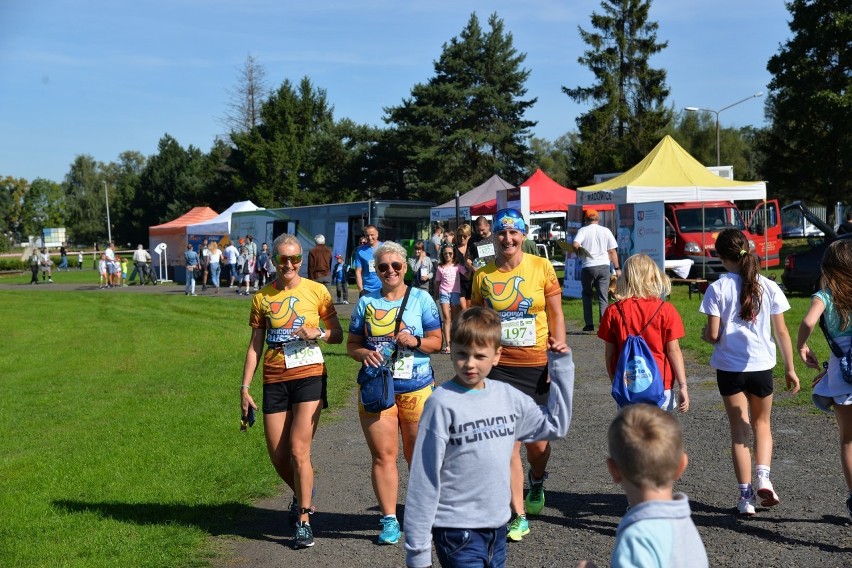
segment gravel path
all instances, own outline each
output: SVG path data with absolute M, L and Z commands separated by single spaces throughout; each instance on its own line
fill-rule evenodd
M 694 520 L 703 538 L 712 566 L 852 566 L 852 525 L 843 505 L 846 493 L 839 462 L 834 420 L 805 408 L 777 406 L 772 413 L 775 442 L 773 480 L 783 502 L 777 508 L 761 510 L 750 520 L 735 516 L 736 488 L 731 462 L 728 427 L 711 368 L 687 360 L 692 410 L 682 418 L 690 464 L 676 488 L 690 495 Z M 370 457 L 358 423 L 354 392 L 350 404 L 318 429 L 314 446 L 318 511 L 312 519 L 317 545 L 308 550 L 292 551 L 286 513 L 290 492 L 256 503 L 257 512 L 235 529 L 236 536 L 216 537 L 223 554 L 216 567 L 380 567 L 404 566 L 403 546 L 376 546 L 379 516 L 369 477 Z M 573 566 L 584 557 L 608 566 L 616 529 L 627 503 L 619 487 L 612 483 L 605 469 L 606 431 L 615 409 L 605 384 L 601 344 L 594 334 L 569 334 L 568 342 L 575 352 L 576 380 L 573 423 L 565 440 L 555 443 L 549 467 L 550 477 L 546 487 L 546 506 L 541 515 L 531 518 L 532 531 L 521 543 L 508 545 L 508 566 Z M 432 364 L 441 380 L 453 376 L 448 355 L 434 355 Z M 405 468 L 402 464 L 399 514 L 404 515 Z M 775 399 L 782 402 L 787 397 L 780 393 Z
M 691 410 L 681 417 L 690 464 L 676 488 L 689 494 L 695 523 L 705 543 L 711 566 L 738 568 L 796 566 L 831 567 L 852 566 L 852 525 L 843 505 L 846 493 L 839 462 L 837 433 L 833 418 L 802 407 L 784 407 L 785 393 L 777 394 L 772 423 L 775 445 L 772 477 L 783 503 L 772 509 L 758 509 L 757 516 L 743 520 L 735 515 L 736 489 L 730 457 L 730 441 L 727 423 L 716 387 L 713 369 L 687 359 L 687 374 L 690 382 Z M 312 519 L 317 545 L 307 550 L 292 551 L 286 511 L 291 495 L 286 489 L 280 496 L 256 502 L 254 512 L 239 520 L 231 535 L 211 537 L 222 554 L 214 562 L 215 568 L 318 567 L 404 567 L 403 547 L 374 545 L 379 517 L 369 477 L 370 457 L 359 426 L 354 388 L 350 403 L 331 419 L 324 415 L 314 445 L 318 511 Z M 568 342 L 574 352 L 576 367 L 574 418 L 566 439 L 554 444 L 546 490 L 546 506 L 541 515 L 531 518 L 532 532 L 520 543 L 508 545 L 508 566 L 574 566 L 579 559 L 590 558 L 602 566 L 608 565 L 616 528 L 627 504 L 620 488 L 610 481 L 605 466 L 607 428 L 615 409 L 606 384 L 600 341 L 593 334 L 569 333 Z M 113 293 L 183 294 L 183 286 L 163 285 L 98 291 L 96 286 L 56 284 L 48 288 Z M 453 376 L 448 355 L 435 355 L 432 362 L 440 381 Z M 405 469 L 401 456 L 400 514 L 404 516 Z M 351 306 L 338 306 L 342 316 L 349 317 Z M 0 289 L 21 289 L 21 284 L 3 284 Z M 221 296 L 226 300 L 239 298 L 223 289 Z

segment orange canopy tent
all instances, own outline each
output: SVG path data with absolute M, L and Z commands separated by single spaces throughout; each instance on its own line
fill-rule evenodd
M 165 243 L 167 248 L 166 253 L 170 265 L 179 264 L 182 258 L 182 254 L 188 244 L 186 226 L 211 220 L 219 214 L 209 207 L 195 207 L 183 215 L 171 221 L 158 225 L 149 227 L 149 250 L 156 265 L 156 257 L 155 248 L 161 243 Z

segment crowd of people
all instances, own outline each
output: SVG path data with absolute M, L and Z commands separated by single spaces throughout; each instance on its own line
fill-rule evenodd
M 348 354 L 365 369 L 387 366 L 392 374 L 394 405 L 374 413 L 359 402 L 359 421 L 372 461 L 370 476 L 380 514 L 377 543 L 396 544 L 404 537 L 398 517 L 400 449 L 409 470 L 404 536 L 407 566 L 430 566 L 433 545 L 442 566 L 504 566 L 507 541 L 521 541 L 532 529 L 528 516 L 543 511 L 551 440 L 564 436 L 570 424 L 574 366 L 566 338 L 560 286 L 551 263 L 524 250 L 528 227 L 520 212 L 508 208 L 495 214 L 493 224 L 477 218 L 475 243 L 469 224 L 415 243 L 411 260 L 400 244 L 381 240 L 377 226 L 368 225 L 353 258 L 359 300 L 352 313 L 346 341 Z M 620 381 L 615 365 L 629 336 L 643 336 L 659 369 L 660 403 L 623 405 L 610 427 L 608 469 L 614 481 L 623 487 L 631 506 L 618 527 L 612 566 L 646 565 L 642 559 L 661 559 L 668 566 L 707 566 L 708 560 L 691 515 L 687 496 L 672 489 L 687 465 L 681 428 L 673 413 L 689 411 L 691 401 L 679 341 L 686 333 L 678 311 L 666 299 L 672 288 L 666 274 L 646 255 L 636 254 L 619 266 L 606 235 L 590 230 L 575 246 L 584 258 L 607 257 L 606 282 L 615 274 L 614 301 L 601 305 L 599 336 L 609 381 Z M 245 415 L 258 408 L 249 391 L 257 365 L 263 360 L 263 417 L 270 460 L 293 494 L 290 515 L 296 548 L 313 547 L 313 471 L 309 452 L 325 397 L 326 373 L 320 341 L 337 344 L 344 340 L 329 285 L 335 285 L 338 303 L 345 301 L 346 264 L 339 255 L 333 262 L 320 234 L 308 256 L 310 279 L 298 277 L 304 254 L 295 236 L 282 234 L 272 245 L 271 258 L 277 269 L 276 280 L 253 297 L 250 321 L 252 329 L 241 385 L 241 411 Z M 760 275 L 758 262 L 740 230 L 721 230 L 715 246 L 728 272 L 710 285 L 699 309 L 708 318 L 700 337 L 714 346 L 711 362 L 730 427 L 732 464 L 737 484 L 737 513 L 747 516 L 781 501 L 770 479 L 773 444 L 770 423 L 774 386 L 772 375 L 780 351 L 787 389 L 799 391 L 791 339 L 783 316 L 790 306 L 777 284 Z M 799 329 L 795 348 L 809 367 L 820 367 L 807 342 L 821 315 L 837 348 L 817 381 L 813 396 L 818 408 L 833 410 L 839 426 L 843 472 L 850 490 L 846 505 L 852 516 L 852 386 L 843 371 L 852 343 L 852 243 L 837 241 L 825 255 L 823 285 Z M 429 356 L 448 351 L 456 375 L 437 387 Z M 603 272 L 590 263 L 590 280 L 604 281 Z M 520 444 L 526 445 L 527 466 L 521 459 Z M 592 325 L 590 296 L 585 325 Z M 587 216 L 588 227 L 598 224 L 595 215 Z M 484 474 L 490 491 L 481 492 Z M 470 283 L 466 297 L 463 274 Z

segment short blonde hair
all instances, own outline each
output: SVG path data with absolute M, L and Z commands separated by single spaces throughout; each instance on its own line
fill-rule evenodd
M 630 298 L 661 298 L 670 294 L 671 290 L 671 283 L 668 277 L 648 255 L 640 253 L 628 258 L 624 263 L 622 272 L 616 281 L 615 298 L 619 300 Z
M 274 239 L 272 246 L 272 250 L 277 256 L 278 252 L 278 247 L 284 244 L 292 244 L 298 246 L 301 254 L 302 250 L 301 244 L 296 236 L 288 233 L 283 233 Z
M 457 234 L 463 236 L 470 237 L 472 233 L 471 225 L 464 223 L 457 228 L 456 231 Z
M 374 259 L 378 260 L 382 256 L 388 254 L 395 254 L 402 259 L 403 263 L 407 262 L 407 252 L 404 247 L 393 241 L 384 241 L 374 252 Z
M 678 421 L 670 414 L 653 405 L 640 403 L 624 407 L 609 426 L 608 441 L 610 458 L 614 461 L 623 477 L 638 487 L 661 489 L 671 486 L 677 478 L 684 450 L 682 427 Z

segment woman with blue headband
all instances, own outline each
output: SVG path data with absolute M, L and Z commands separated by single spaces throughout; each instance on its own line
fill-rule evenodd
M 489 306 L 501 315 L 502 354 L 498 365 L 492 368 L 489 378 L 511 384 L 532 398 L 538 405 L 547 405 L 549 386 L 547 366 L 547 351 L 562 352 L 568 351 L 560 285 L 552 265 L 548 260 L 522 251 L 529 227 L 517 209 L 502 209 L 495 214 L 493 230 L 496 235 L 495 259 L 475 272 L 471 304 Z M 530 465 L 529 478 L 530 489 L 524 499 L 524 471 L 518 442 L 515 447 L 511 467 L 511 505 L 514 515 L 508 528 L 508 539 L 518 542 L 530 531 L 526 514 L 539 514 L 545 505 L 543 483 L 547 477 L 546 467 L 550 456 L 549 442 L 531 442 L 525 444 Z

